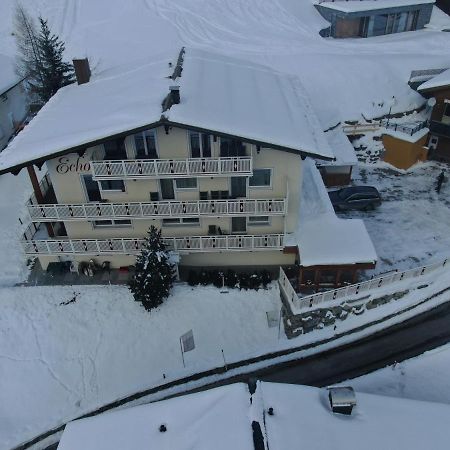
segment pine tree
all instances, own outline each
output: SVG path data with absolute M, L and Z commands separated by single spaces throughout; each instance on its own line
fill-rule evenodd
M 37 70 L 42 76 L 30 82 L 41 100 L 45 103 L 62 87 L 74 82 L 74 73 L 72 65 L 63 61 L 63 57 L 65 46 L 63 42 L 59 40 L 59 37 L 52 33 L 48 27 L 47 21 L 41 17 L 39 18 L 40 26 L 40 31 L 38 37 L 38 53 Z
M 135 268 L 135 273 L 132 279 L 129 283 L 129 288 L 133 295 L 135 300 L 142 303 L 146 310 L 150 310 L 162 304 L 164 299 L 168 297 L 173 284 L 174 277 L 173 273 L 174 267 L 170 262 L 168 253 L 161 237 L 161 231 L 151 226 L 142 248 L 141 253 L 137 258 Z

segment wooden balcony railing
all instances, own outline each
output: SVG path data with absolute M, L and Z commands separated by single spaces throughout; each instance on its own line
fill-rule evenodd
M 287 199 L 240 199 L 238 200 L 205 200 L 183 201 L 138 202 L 128 203 L 103 203 L 35 205 L 28 205 L 28 210 L 32 221 L 65 221 L 111 219 L 127 219 L 132 218 L 136 219 L 155 218 L 195 217 L 206 216 L 216 217 L 221 216 L 246 216 L 259 215 L 270 216 L 287 214 Z
M 172 237 L 165 237 L 164 241 L 168 249 L 182 253 L 203 252 L 282 250 L 284 235 L 280 234 L 270 234 L 268 235 L 226 235 L 204 236 Z M 137 238 L 113 238 L 111 239 L 54 239 L 22 241 L 23 248 L 26 254 L 33 255 L 58 255 L 79 254 L 92 255 L 135 254 L 140 252 L 144 240 Z
M 253 174 L 252 165 L 252 157 L 248 156 L 240 157 L 208 158 L 173 159 L 173 160 L 162 159 L 146 160 L 114 160 L 92 161 L 91 166 L 94 180 L 128 179 L 188 177 L 227 176 L 250 176 Z

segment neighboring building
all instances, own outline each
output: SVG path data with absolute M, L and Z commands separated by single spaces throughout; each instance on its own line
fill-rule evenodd
M 350 184 L 353 167 L 357 165 L 358 162 L 354 148 L 350 141 L 343 131 L 341 127 L 338 127 L 325 133 L 325 134 L 329 144 L 335 156 L 335 160 L 327 162 L 319 162 L 318 166 L 326 187 L 344 186 Z
M 22 168 L 46 163 L 51 184 L 45 193 L 37 192 L 28 207 L 34 226 L 24 243 L 25 254 L 38 256 L 44 270 L 49 263 L 64 260 L 79 262 L 94 258 L 99 263 L 109 261 L 114 269 L 132 265 L 150 225 L 161 227 L 168 248 L 180 254 L 180 269 L 196 267 L 253 266 L 278 269 L 279 265 L 291 265 L 297 261 L 297 246 L 286 248 L 285 234 L 297 228 L 302 161 L 307 155 L 330 160 L 333 156 L 308 99 L 297 79 L 279 74 L 264 67 L 196 50 L 181 52 L 178 64 L 169 69 L 166 62 L 150 64 L 121 73 L 111 73 L 82 85 L 64 87 L 45 105 L 33 121 L 0 156 L 0 172 L 17 172 Z M 47 223 L 47 232 L 39 223 Z
M 432 105 L 431 118 L 429 126 L 430 131 L 427 145 L 429 149 L 428 158 L 441 161 L 450 162 L 450 68 L 442 72 L 421 84 L 417 89 L 421 94 L 430 99 L 428 103 Z
M 10 139 L 16 131 L 18 126 L 24 119 L 27 113 L 27 106 L 26 97 L 23 85 L 23 80 L 15 74 L 15 69 L 14 60 L 7 56 L 0 54 L 0 151 L 5 148 Z
M 65 428 L 58 446 L 58 450 L 158 450 L 162 449 L 179 450 L 264 450 L 312 449 L 317 450 L 369 450 L 392 449 L 400 450 L 447 449 L 450 438 L 450 405 L 444 404 L 354 392 L 350 387 L 323 389 L 306 386 L 258 382 L 255 392 L 251 395 L 246 384 L 234 384 L 144 405 L 122 409 L 71 422 Z
M 330 36 L 336 38 L 370 37 L 422 29 L 430 20 L 435 0 L 329 0 L 318 1 L 315 6 L 323 17 L 330 23 L 330 27 L 320 32 L 324 36 Z

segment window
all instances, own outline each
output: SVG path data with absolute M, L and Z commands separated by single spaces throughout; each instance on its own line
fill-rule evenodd
M 249 178 L 249 186 L 252 187 L 270 187 L 271 185 L 271 180 L 272 170 L 270 169 L 255 169 L 253 172 L 253 176 Z
M 167 219 L 163 219 L 162 222 L 163 226 L 182 225 L 197 225 L 201 224 L 199 218 L 169 218 Z
M 181 179 L 176 179 L 176 188 L 179 189 L 196 189 L 197 187 L 197 178 L 179 178 Z
M 104 181 L 100 181 L 102 191 L 118 191 L 125 192 L 125 185 L 123 180 L 102 180 Z
M 211 157 L 211 139 L 209 134 L 194 132 L 189 131 L 189 138 L 191 154 L 191 158 L 207 157 Z
M 98 220 L 93 222 L 94 227 L 127 227 L 131 226 L 131 220 L 121 219 L 119 220 Z
M 117 139 L 105 142 L 103 145 L 104 147 L 105 155 L 104 160 L 122 160 L 127 159 L 127 156 L 125 148 L 124 138 L 119 138 L 121 139 Z
M 245 147 L 241 141 L 229 138 L 220 138 L 220 157 L 230 157 L 245 156 Z
M 443 115 L 446 116 L 450 116 L 450 103 L 445 103 Z
M 386 29 L 388 20 L 388 15 L 376 15 L 374 18 L 373 29 L 372 36 L 378 36 L 383 35 L 386 33 Z
M 370 17 L 362 17 L 360 21 L 359 36 L 362 37 L 367 37 L 368 33 L 369 25 L 370 21 Z
M 158 158 L 156 146 L 156 130 L 147 130 L 140 133 L 135 134 L 134 136 L 136 152 L 136 158 L 141 159 L 156 159 Z
M 254 225 L 268 225 L 269 223 L 269 216 L 252 216 L 248 217 L 248 224 L 249 226 Z

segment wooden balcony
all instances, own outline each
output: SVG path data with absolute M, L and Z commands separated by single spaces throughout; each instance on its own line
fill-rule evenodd
M 224 176 L 250 176 L 253 174 L 252 165 L 252 159 L 249 155 L 240 157 L 208 158 L 175 159 L 173 160 L 162 159 L 144 160 L 114 160 L 92 161 L 91 166 L 94 180 L 129 179 L 170 178 Z
M 227 235 L 205 236 L 173 237 L 165 237 L 164 241 L 168 249 L 181 253 L 193 253 L 231 251 L 255 251 L 282 250 L 284 235 L 280 234 L 271 234 L 267 235 Z M 138 238 L 114 238 L 110 239 L 61 239 L 27 240 L 22 241 L 24 252 L 28 255 L 72 255 L 76 254 L 91 255 L 138 254 L 144 241 Z
M 28 210 L 32 221 L 43 222 L 112 219 L 145 219 L 191 217 L 248 216 L 263 216 L 285 215 L 287 211 L 287 199 L 240 199 L 238 200 L 217 200 L 171 201 L 120 203 L 103 203 L 34 205 L 28 204 Z

